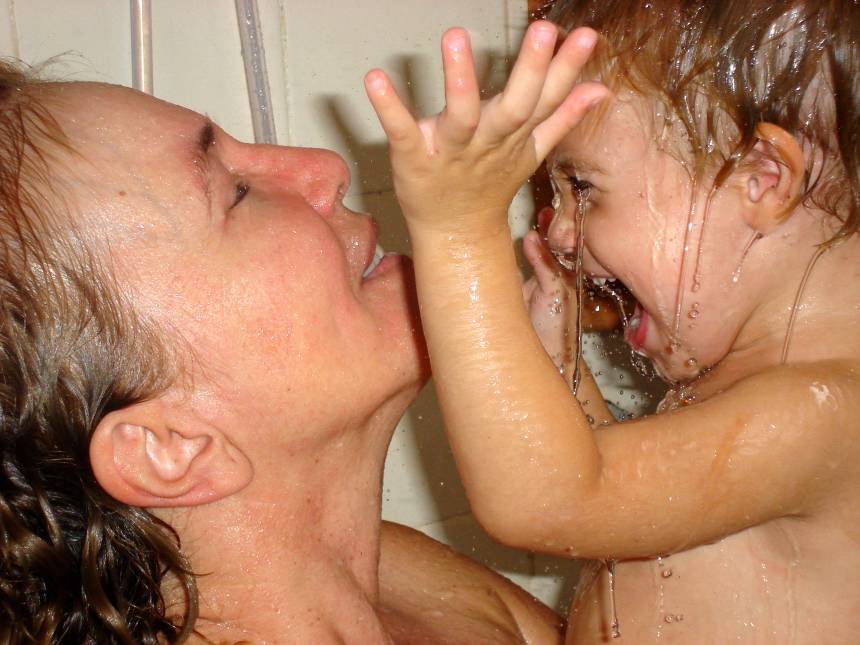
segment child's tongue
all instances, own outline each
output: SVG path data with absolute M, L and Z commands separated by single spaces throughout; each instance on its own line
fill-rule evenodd
M 637 302 L 630 322 L 624 332 L 625 341 L 635 350 L 639 350 L 645 342 L 649 321 L 649 317 L 646 311 Z

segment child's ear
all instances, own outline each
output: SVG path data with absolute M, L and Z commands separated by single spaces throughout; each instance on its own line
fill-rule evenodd
M 97 426 L 91 440 L 89 450 L 92 469 L 101 487 L 114 498 L 129 505 L 154 508 L 165 507 L 192 506 L 224 498 L 244 488 L 253 478 L 253 469 L 246 455 L 220 431 L 179 406 L 161 399 L 156 399 L 132 405 L 107 414 Z
M 770 123 L 760 123 L 756 130 L 758 141 L 745 160 L 748 171 L 742 174 L 744 199 L 743 215 L 750 227 L 762 234 L 770 233 L 789 218 L 800 200 L 805 172 L 805 166 L 801 146 L 793 136 L 781 127 Z

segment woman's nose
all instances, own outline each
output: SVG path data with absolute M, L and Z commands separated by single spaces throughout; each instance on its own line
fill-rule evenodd
M 338 154 L 324 149 L 271 146 L 260 146 L 266 149 L 260 153 L 260 164 L 258 168 L 260 175 L 271 181 L 271 189 L 298 192 L 320 215 L 329 215 L 346 193 L 350 184 L 350 173 L 347 164 Z

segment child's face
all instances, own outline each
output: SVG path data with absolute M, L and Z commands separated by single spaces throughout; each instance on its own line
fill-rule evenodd
M 652 359 L 660 374 L 671 380 L 687 380 L 726 356 L 754 305 L 748 281 L 741 280 L 743 251 L 752 233 L 741 217 L 739 207 L 740 192 L 732 182 L 716 195 L 709 209 L 702 256 L 698 257 L 702 218 L 711 182 L 707 179 L 695 190 L 672 134 L 675 128 L 667 128 L 659 145 L 651 102 L 630 92 L 620 92 L 599 122 L 579 126 L 556 148 L 547 163 L 561 199 L 548 235 L 553 249 L 572 257 L 578 194 L 586 190 L 584 271 L 590 278 L 614 278 L 623 282 L 639 302 L 624 336 L 633 349 Z M 684 242 L 692 203 L 694 207 L 689 238 Z M 698 268 L 700 287 L 694 290 L 694 277 Z M 679 288 L 682 265 L 685 278 Z

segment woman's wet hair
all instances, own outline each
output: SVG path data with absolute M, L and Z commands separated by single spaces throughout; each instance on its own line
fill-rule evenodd
M 155 396 L 168 387 L 175 371 L 162 334 L 134 312 L 111 276 L 109 261 L 74 224 L 71 207 L 62 197 L 61 165 L 75 159 L 86 162 L 82 151 L 75 151 L 52 116 L 49 86 L 37 83 L 13 63 L 0 62 L 0 643 L 147 643 L 182 642 L 192 630 L 196 612 L 196 590 L 174 530 L 144 509 L 131 507 L 113 499 L 98 486 L 89 462 L 89 439 L 100 420 L 110 412 Z M 180 607 L 167 607 L 162 590 L 168 582 L 186 596 Z
M 613 89 L 627 87 L 645 96 L 655 97 L 656 128 L 677 127 L 684 140 L 681 154 L 693 162 L 692 173 L 696 180 L 712 172 L 714 188 L 719 188 L 740 165 L 757 142 L 756 127 L 761 122 L 774 123 L 798 138 L 807 154 L 805 201 L 839 218 L 833 241 L 852 235 L 860 225 L 860 4 L 853 0 L 557 0 L 543 7 L 541 14 L 565 30 L 589 25 L 602 35 L 590 70 Z

